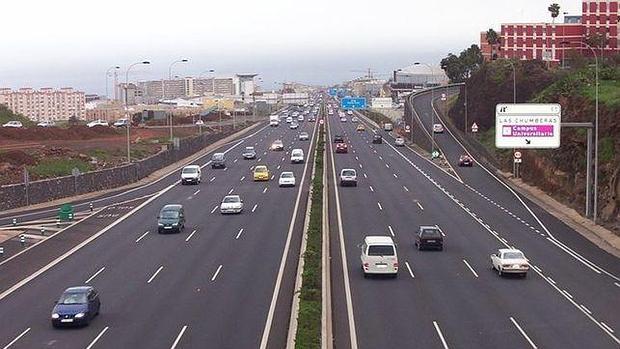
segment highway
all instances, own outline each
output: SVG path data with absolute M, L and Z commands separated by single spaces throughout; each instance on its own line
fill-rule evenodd
M 355 124 L 332 117 L 328 121 L 329 154 L 330 217 L 334 329 L 334 347 L 339 348 L 474 348 L 491 347 L 514 348 L 617 348 L 620 344 L 616 331 L 620 326 L 620 286 L 616 277 L 620 274 L 618 261 L 522 197 L 525 206 L 499 180 L 479 167 L 456 169 L 457 176 L 448 173 L 406 148 L 394 148 L 391 135 L 379 130 L 384 137 L 384 144 L 372 144 L 368 123 L 366 132 L 355 132 Z M 362 277 L 359 246 L 366 235 L 392 236 L 396 243 L 399 260 L 399 274 L 397 279 Z M 500 277 L 490 267 L 490 254 L 509 245 L 521 249 L 534 267 L 526 278 Z M 446 249 L 441 252 L 415 250 L 412 235 L 419 225 L 435 225 L 440 227 L 444 235 Z M 334 181 L 341 168 L 355 168 L 358 172 L 358 187 L 338 187 Z M 430 126 L 430 95 L 424 94 L 413 102 L 421 118 Z M 450 154 L 450 136 L 446 133 L 436 138 L 453 166 L 463 150 L 456 148 Z M 335 134 L 342 134 L 351 146 L 348 154 L 335 154 L 331 141 Z
M 219 149 L 227 154 L 227 169 L 210 169 L 208 157 L 197 160 L 196 164 L 203 166 L 202 184 L 193 186 L 180 186 L 177 174 L 158 182 L 160 189 L 120 218 L 96 233 L 94 239 L 86 240 L 82 247 L 63 256 L 42 270 L 38 276 L 0 294 L 0 348 L 204 348 L 207 342 L 209 347 L 228 348 L 284 347 L 290 313 L 290 307 L 311 169 L 309 160 L 302 164 L 290 164 L 291 148 L 302 148 L 308 157 L 314 142 L 316 123 L 302 123 L 299 130 L 289 130 L 286 123 L 276 128 L 263 127 L 242 140 L 224 145 Z M 60 330 L 51 329 L 50 318 L 53 303 L 66 287 L 84 284 L 93 285 L 100 291 L 102 305 L 101 313 L 87 328 Z M 170 203 L 184 204 L 187 219 L 186 230 L 179 234 L 157 235 L 156 217 L 161 207 Z M 218 206 L 223 197 L 229 193 L 242 195 L 245 211 L 239 215 L 220 215 Z M 257 164 L 266 164 L 274 176 L 267 182 L 253 182 L 251 169 Z M 284 170 L 294 171 L 298 185 L 293 188 L 278 188 L 277 177 Z M 244 160 L 240 154 L 245 146 L 256 146 L 258 160 Z M 286 150 L 281 152 L 270 151 L 269 147 L 275 139 L 282 139 Z M 298 141 L 297 136 L 303 130 L 311 134 L 311 141 Z

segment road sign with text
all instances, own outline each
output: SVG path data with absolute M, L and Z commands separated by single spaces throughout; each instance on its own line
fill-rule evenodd
M 533 104 L 523 103 L 521 104 L 498 104 L 496 107 L 496 129 L 495 142 L 497 148 L 510 148 L 541 149 L 558 148 L 560 143 L 561 107 L 559 104 Z
M 367 102 L 365 97 L 346 97 L 342 99 L 341 100 L 341 108 L 344 109 L 366 109 L 367 107 Z

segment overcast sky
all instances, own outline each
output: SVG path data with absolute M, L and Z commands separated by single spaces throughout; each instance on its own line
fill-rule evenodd
M 383 74 L 416 61 L 436 63 L 449 52 L 457 52 L 479 40 L 479 32 L 506 22 L 527 22 L 550 21 L 547 7 L 551 1 L 531 0 L 430 0 L 379 1 L 319 0 L 309 1 L 279 0 L 210 0 L 206 1 L 112 0 L 87 1 L 81 0 L 2 0 L 2 34 L 0 38 L 0 87 L 75 87 L 89 93 L 105 94 L 105 71 L 111 66 L 120 65 L 124 81 L 124 71 L 129 64 L 146 59 L 152 61 L 151 66 L 132 68 L 130 80 L 157 79 L 168 76 L 168 65 L 176 59 L 189 58 L 189 63 L 175 65 L 173 75 L 195 75 L 212 68 L 220 75 L 242 72 L 254 72 L 263 76 L 265 88 L 271 88 L 275 82 L 296 81 L 317 84 L 332 84 L 361 74 L 350 71 L 370 68 Z M 555 0 L 561 5 L 561 12 L 580 14 L 581 0 L 559 1 Z

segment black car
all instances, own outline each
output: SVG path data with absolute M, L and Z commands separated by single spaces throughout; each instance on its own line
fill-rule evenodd
M 443 235 L 440 229 L 436 226 L 420 226 L 416 234 L 414 243 L 418 250 L 427 249 L 434 249 L 443 250 Z
M 100 313 L 100 301 L 98 293 L 93 287 L 89 286 L 69 287 L 64 291 L 52 310 L 51 321 L 53 327 L 70 326 L 77 326 L 88 325 L 93 318 Z
M 224 168 L 226 167 L 225 154 L 223 153 L 214 153 L 211 159 L 211 165 L 212 169 L 219 168 Z
M 375 144 L 382 144 L 382 136 L 378 134 L 375 134 L 373 137 L 372 143 Z
M 344 143 L 344 140 L 343 136 L 339 135 L 335 135 L 334 138 L 333 143 Z
M 185 219 L 184 209 L 182 205 L 178 204 L 173 204 L 169 205 L 165 205 L 161 210 L 157 218 L 158 220 L 158 233 L 179 232 L 184 229 Z

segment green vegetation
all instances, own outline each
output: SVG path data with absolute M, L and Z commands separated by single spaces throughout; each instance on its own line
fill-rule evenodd
M 603 104 L 613 110 L 617 110 L 620 109 L 620 83 L 616 80 L 601 80 L 599 83 L 599 103 Z M 590 84 L 585 86 L 581 90 L 583 95 L 587 96 L 590 100 L 594 101 L 596 96 L 596 90 L 594 84 Z
M 614 156 L 614 139 L 611 137 L 605 137 L 600 139 L 599 146 L 599 160 L 603 163 L 613 160 Z
M 378 124 L 381 125 L 384 123 L 392 123 L 391 119 L 381 113 L 370 110 L 363 110 L 362 113 L 363 114 L 367 117 L 374 121 Z
M 77 159 L 55 158 L 48 159 L 44 159 L 36 165 L 28 167 L 31 174 L 39 178 L 50 178 L 71 175 L 72 169 L 77 168 L 83 173 L 88 171 L 91 169 L 89 163 Z
M 460 52 L 458 56 L 449 52 L 448 56 L 441 60 L 440 64 L 442 69 L 446 72 L 446 74 L 452 83 L 463 82 L 469 78 L 472 74 L 479 69 L 483 62 L 482 54 L 479 47 L 475 44 Z
M 295 344 L 296 348 L 321 348 L 321 343 L 322 281 L 321 255 L 322 249 L 322 218 L 323 204 L 322 200 L 324 161 L 324 127 L 320 127 L 315 163 L 315 173 L 312 190 L 312 203 L 310 213 L 310 220 L 307 235 L 307 244 L 304 256 L 304 268 L 302 276 L 302 285 L 300 296 L 298 323 Z
M 0 124 L 3 124 L 8 122 L 9 121 L 14 120 L 21 121 L 24 126 L 29 126 L 34 125 L 32 124 L 34 123 L 24 116 L 20 114 L 16 114 L 11 111 L 8 107 L 3 104 L 0 104 Z

